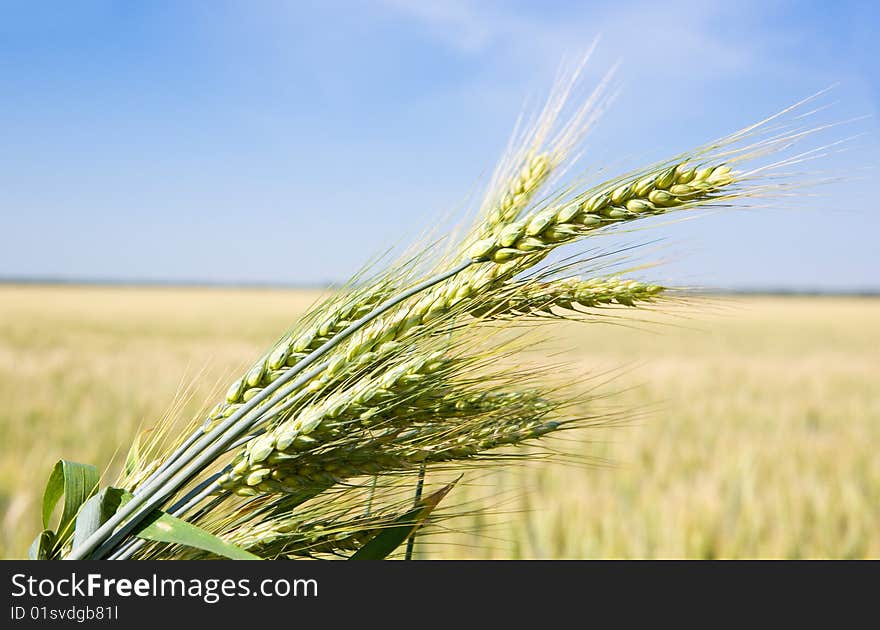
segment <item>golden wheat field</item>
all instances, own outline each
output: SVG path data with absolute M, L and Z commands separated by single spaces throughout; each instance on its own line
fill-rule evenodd
M 555 323 L 547 352 L 568 363 L 604 393 L 617 392 L 601 404 L 632 412 L 626 425 L 568 432 L 564 445 L 581 459 L 570 463 L 539 462 L 471 475 L 474 482 L 455 489 L 458 502 L 469 505 L 479 498 L 491 511 L 448 521 L 449 531 L 420 539 L 419 558 L 880 558 L 880 305 L 878 298 L 743 297 L 693 301 L 669 314 L 640 315 L 635 325 Z M 62 457 L 109 467 L 114 475 L 139 424 L 147 427 L 176 404 L 182 417 L 194 415 L 318 296 L 318 291 L 252 289 L 37 286 L 0 286 L 0 450 L 0 557 L 21 558 L 38 529 L 40 494 L 53 462 Z

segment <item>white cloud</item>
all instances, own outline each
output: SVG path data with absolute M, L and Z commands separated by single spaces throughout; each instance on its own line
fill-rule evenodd
M 461 53 L 485 53 L 494 49 L 508 57 L 512 55 L 524 62 L 556 66 L 562 56 L 576 55 L 587 48 L 595 36 L 602 35 L 599 57 L 610 63 L 619 58 L 623 59 L 632 74 L 691 78 L 714 77 L 723 72 L 739 72 L 753 65 L 762 46 L 760 33 L 753 32 L 746 38 L 725 29 L 725 15 L 730 9 L 719 3 L 689 1 L 673 3 L 642 2 L 626 4 L 618 3 L 606 10 L 588 6 L 543 13 L 534 4 L 535 12 L 530 14 L 506 5 L 468 0 L 444 2 L 425 2 L 417 0 L 382 0 L 385 7 L 422 25 L 435 40 Z M 751 10 L 740 5 L 736 9 L 741 12 Z
M 416 0 L 383 0 L 382 4 L 394 11 L 407 16 L 427 27 L 434 37 L 461 52 L 474 53 L 481 52 L 496 39 L 501 32 L 497 23 L 488 19 L 485 10 L 478 4 L 463 0 L 444 2 L 420 2 Z

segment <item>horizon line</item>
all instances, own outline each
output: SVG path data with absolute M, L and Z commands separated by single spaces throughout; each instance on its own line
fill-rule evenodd
M 25 286 L 57 286 L 157 288 L 254 289 L 279 289 L 294 290 L 298 289 L 325 290 L 343 286 L 347 283 L 334 281 L 290 282 L 248 280 L 237 281 L 227 280 L 187 279 L 172 280 L 165 279 L 107 278 L 48 276 L 0 276 L 0 285 Z M 748 295 L 880 297 L 880 288 L 862 287 L 837 288 L 819 287 L 801 287 L 740 285 L 729 287 L 702 287 L 692 290 L 693 294 L 710 295 Z

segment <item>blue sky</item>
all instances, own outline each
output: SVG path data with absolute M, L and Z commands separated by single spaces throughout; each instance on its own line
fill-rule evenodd
M 880 14 L 873 3 L 783 2 L 427 2 L 392 0 L 381 2 L 0 2 L 0 218 L 0 276 L 179 281 L 313 283 L 344 280 L 372 256 L 451 212 L 466 212 L 474 190 L 494 164 L 526 99 L 537 100 L 550 86 L 561 60 L 581 55 L 598 34 L 602 38 L 586 78 L 596 80 L 618 60 L 620 94 L 588 140 L 590 163 L 662 157 L 738 129 L 836 82 L 829 119 L 868 116 L 838 134 L 863 134 L 822 166 L 830 171 L 858 174 L 843 183 L 826 186 L 794 208 L 716 214 L 643 233 L 646 239 L 661 239 L 666 265 L 650 272 L 656 280 L 719 287 L 880 288 L 880 207 L 874 202 L 880 153 L 877 116 L 880 99 Z

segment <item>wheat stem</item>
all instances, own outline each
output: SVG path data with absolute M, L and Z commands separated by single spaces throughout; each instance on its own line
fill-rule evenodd
M 181 445 L 177 447 L 159 467 L 148 477 L 131 492 L 135 495 L 141 494 L 142 488 L 154 478 L 165 471 L 179 459 L 198 439 L 204 433 L 200 430 L 192 433 Z
M 220 476 L 220 473 L 216 473 L 198 485 L 184 497 L 168 510 L 169 514 L 175 517 L 180 518 L 206 498 L 216 493 L 218 487 L 215 480 Z M 106 557 L 109 560 L 125 560 L 131 558 L 131 556 L 145 546 L 146 541 L 142 539 L 134 539 L 129 541 L 115 552 Z
M 376 487 L 378 479 L 378 475 L 373 475 L 370 485 L 370 488 L 367 500 L 367 504 L 364 511 L 364 516 L 370 516 L 372 509 L 372 505 L 375 495 Z
M 385 280 L 376 285 L 360 291 L 353 297 L 338 305 L 331 306 L 326 312 L 322 312 L 318 321 L 310 323 L 305 329 L 289 334 L 276 343 L 274 347 L 249 369 L 245 375 L 234 382 L 227 391 L 225 401 L 217 405 L 208 415 L 202 428 L 203 433 L 209 431 L 217 422 L 230 415 L 264 388 L 294 366 L 303 358 L 345 329 L 353 320 L 367 313 L 384 299 L 391 297 L 392 288 L 389 282 Z
M 418 476 L 413 506 L 418 507 L 422 495 L 426 470 L 426 466 L 424 462 L 420 466 Z M 417 531 L 413 531 L 413 533 L 408 537 L 405 555 L 405 560 L 411 560 L 413 556 L 416 535 Z

